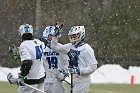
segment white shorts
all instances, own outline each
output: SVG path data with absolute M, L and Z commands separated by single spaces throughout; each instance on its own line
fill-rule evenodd
M 89 87 L 91 83 L 90 80 L 89 81 L 77 82 L 74 83 L 73 88 L 73 93 L 88 93 Z
M 63 85 L 63 82 L 59 81 L 61 82 L 50 83 L 46 82 L 44 84 L 44 91 L 48 93 L 66 93 L 66 91 Z

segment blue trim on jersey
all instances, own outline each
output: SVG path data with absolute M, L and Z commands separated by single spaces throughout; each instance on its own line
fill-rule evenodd
M 80 41 L 77 45 L 75 45 L 76 48 L 81 46 L 85 44 L 84 41 Z
M 41 60 L 42 55 L 42 51 L 41 46 L 35 46 L 36 54 L 36 59 L 40 59 Z
M 49 26 L 48 31 L 48 35 L 50 35 L 52 28 L 53 27 Z
M 36 43 L 38 42 L 34 41 L 35 44 L 38 44 Z

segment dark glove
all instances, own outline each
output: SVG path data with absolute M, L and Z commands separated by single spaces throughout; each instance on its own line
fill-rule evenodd
M 78 60 L 79 52 L 76 50 L 70 49 L 69 53 L 68 51 L 69 62 L 69 66 L 71 66 L 74 67 L 72 66 L 78 67 Z
M 64 24 L 59 25 L 58 26 L 56 22 L 54 31 L 51 32 L 51 34 L 57 37 L 61 37 L 61 33 L 63 25 Z
M 55 29 L 55 35 L 57 36 L 61 36 L 61 30 L 60 26 L 56 26 Z

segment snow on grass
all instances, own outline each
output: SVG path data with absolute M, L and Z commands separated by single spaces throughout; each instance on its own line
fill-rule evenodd
M 120 65 L 119 65 L 108 64 L 104 65 L 100 67 L 92 74 L 91 75 L 91 82 L 94 83 L 104 83 L 108 84 L 112 83 L 117 84 L 129 84 L 130 82 L 131 76 L 134 75 L 134 84 L 140 84 L 140 67 L 133 66 L 135 67 L 130 66 L 129 69 L 125 69 L 120 66 Z M 7 75 L 9 72 L 13 74 L 16 78 L 17 76 L 20 71 L 20 67 L 16 68 L 12 68 L 0 67 L 0 81 L 7 81 Z M 70 81 L 70 80 L 69 76 L 68 78 L 65 79 L 69 81 Z

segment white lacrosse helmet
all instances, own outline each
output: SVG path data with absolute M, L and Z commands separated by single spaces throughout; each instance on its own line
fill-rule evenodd
M 42 34 L 42 38 L 48 38 L 48 36 L 52 34 L 55 30 L 55 26 L 47 26 L 43 32 Z
M 80 42 L 85 38 L 85 27 L 83 26 L 75 26 L 70 29 L 68 34 L 70 42 L 74 45 L 76 45 Z
M 19 28 L 19 30 L 18 30 L 21 37 L 23 36 L 23 34 L 27 33 L 31 33 L 33 36 L 33 29 L 32 25 L 26 24 L 25 25 L 21 25 Z

